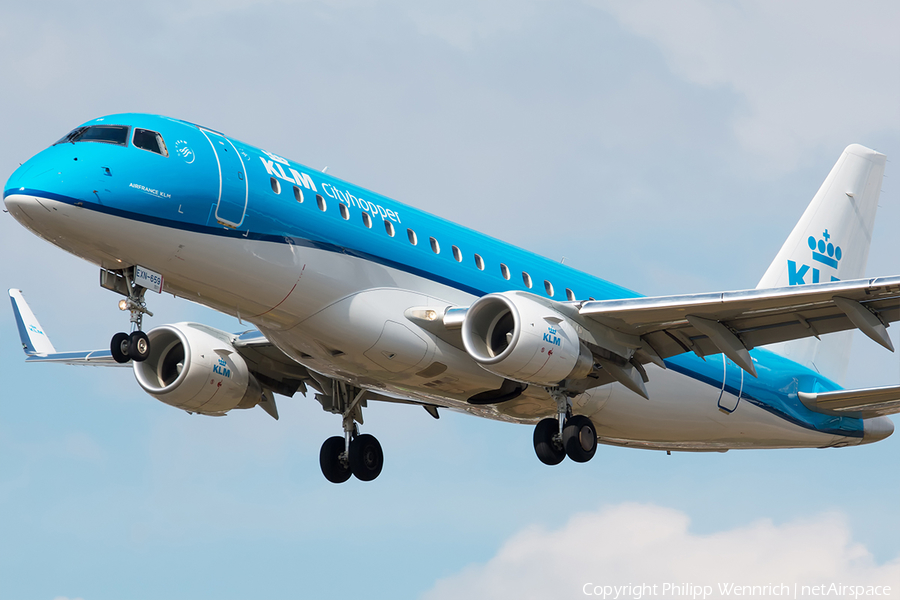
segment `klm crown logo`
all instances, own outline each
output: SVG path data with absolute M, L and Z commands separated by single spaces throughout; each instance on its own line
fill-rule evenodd
M 557 330 L 552 327 L 548 327 L 548 332 L 543 334 L 543 341 L 556 346 L 561 347 L 561 338 L 557 336 Z
M 812 253 L 811 260 L 836 270 L 842 257 L 842 249 L 830 241 L 832 237 L 827 229 L 822 233 L 822 238 L 817 240 L 814 236 L 809 236 L 807 242 Z M 821 275 L 820 267 L 803 264 L 798 267 L 797 262 L 788 259 L 788 267 L 789 285 L 801 285 L 807 283 L 819 283 Z M 807 282 L 805 278 L 811 269 L 811 281 Z M 840 281 L 837 277 L 830 275 L 830 281 Z
M 835 269 L 837 269 L 838 263 L 842 257 L 842 250 L 829 241 L 831 236 L 826 229 L 823 235 L 823 239 L 816 240 L 813 235 L 808 237 L 808 244 L 812 252 L 812 259 Z
M 218 364 L 213 366 L 213 372 L 217 374 L 227 378 L 231 378 L 231 370 L 227 366 L 227 362 L 222 358 L 218 358 Z

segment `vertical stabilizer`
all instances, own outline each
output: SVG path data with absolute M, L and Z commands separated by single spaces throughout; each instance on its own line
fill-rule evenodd
M 864 278 L 885 164 L 885 156 L 855 143 L 845 149 L 756 288 L 766 288 Z M 773 345 L 770 349 L 813 369 L 841 383 L 846 372 L 853 331 L 827 335 L 820 340 L 809 338 Z

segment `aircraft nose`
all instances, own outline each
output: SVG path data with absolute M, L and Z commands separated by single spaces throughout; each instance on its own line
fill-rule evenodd
M 863 420 L 863 427 L 864 433 L 862 443 L 870 443 L 882 440 L 890 436 L 894 431 L 894 425 L 892 420 L 886 416 L 880 416 Z
M 37 198 L 19 190 L 7 190 L 3 200 L 9 214 L 22 224 L 30 229 L 34 230 L 35 226 L 35 218 L 40 216 L 41 212 L 46 209 L 41 206 Z

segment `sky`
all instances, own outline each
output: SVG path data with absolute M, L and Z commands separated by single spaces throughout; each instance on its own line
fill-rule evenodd
M 898 158 L 900 150 L 900 5 L 889 1 L 502 1 L 407 2 L 367 0 L 160 0 L 153 2 L 0 3 L 0 179 L 83 121 L 115 112 L 152 112 L 190 120 L 426 210 L 650 295 L 753 288 L 845 146 L 859 142 L 889 156 L 867 273 L 900 274 Z M 320 473 L 317 457 L 323 439 L 340 433 L 340 422 L 310 398 L 279 399 L 279 422 L 257 408 L 216 419 L 187 415 L 142 393 L 129 370 L 24 364 L 12 313 L 0 313 L 0 599 L 199 598 L 576 598 L 607 585 L 706 585 L 831 584 L 891 585 L 900 598 L 900 434 L 874 445 L 845 449 L 666 453 L 601 447 L 590 464 L 545 467 L 533 455 L 530 428 L 446 413 L 437 422 L 415 406 L 371 406 L 364 429 L 378 436 L 386 453 L 385 471 L 372 483 L 329 484 Z M 97 269 L 34 236 L 0 212 L 0 285 L 22 290 L 58 349 L 102 348 L 128 323 L 115 295 L 99 287 Z M 900 383 L 899 358 L 857 334 L 846 385 L 859 387 Z M 160 295 L 144 327 L 193 319 L 235 333 L 246 327 L 203 307 Z

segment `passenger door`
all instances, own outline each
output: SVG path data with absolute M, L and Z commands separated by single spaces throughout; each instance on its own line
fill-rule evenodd
M 219 173 L 219 193 L 215 215 L 218 223 L 235 229 L 241 225 L 245 216 L 248 199 L 248 186 L 245 166 L 242 158 L 233 143 L 225 136 L 209 130 L 200 129 L 211 143 L 216 156 Z

